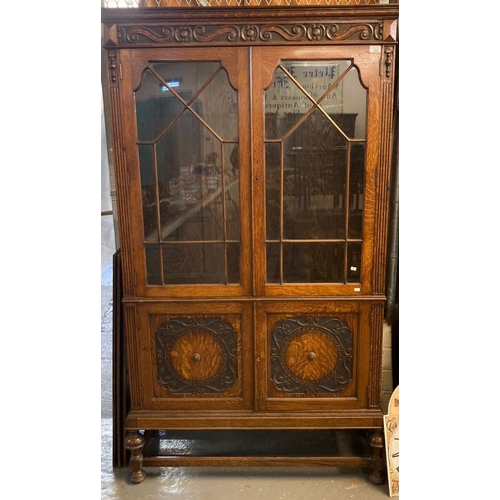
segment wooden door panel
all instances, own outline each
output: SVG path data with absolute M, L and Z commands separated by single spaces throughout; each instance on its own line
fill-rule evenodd
M 364 408 L 367 404 L 366 388 L 369 382 L 370 348 L 370 330 L 369 326 L 370 304 L 365 302 L 304 301 L 274 302 L 258 303 L 256 316 L 257 332 L 257 350 L 260 361 L 257 365 L 257 405 L 260 410 L 326 410 Z
M 138 365 L 139 377 L 141 381 L 142 408 L 154 410 L 214 410 L 251 408 L 252 402 L 252 384 L 253 376 L 252 365 L 253 341 L 251 305 L 231 303 L 208 303 L 142 304 L 138 305 L 139 330 L 144 333 L 136 340 L 139 346 Z

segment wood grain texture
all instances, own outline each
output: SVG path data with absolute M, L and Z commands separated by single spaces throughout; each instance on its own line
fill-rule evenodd
M 139 348 L 136 305 L 132 304 L 127 304 L 123 309 L 125 329 L 126 338 L 125 338 L 128 366 L 128 375 L 130 388 L 131 404 L 131 408 L 143 408 L 141 380 L 138 357 L 139 352 Z
M 209 379 L 215 376 L 219 370 L 222 362 L 222 350 L 220 346 L 213 338 L 206 334 L 201 333 L 189 332 L 178 339 L 175 343 L 170 352 L 171 361 L 174 368 L 180 376 L 188 380 L 197 381 L 201 381 Z
M 380 375 L 382 368 L 382 341 L 383 327 L 384 305 L 379 303 L 373 305 L 370 321 L 370 328 L 371 336 L 369 353 L 370 351 L 370 381 L 368 389 L 369 407 L 378 407 L 380 403 L 380 389 L 381 379 Z
M 201 467 L 221 467 L 234 466 L 257 467 L 295 466 L 340 467 L 368 467 L 370 464 L 370 458 L 362 457 L 339 457 L 335 456 L 325 457 L 239 457 L 232 456 L 228 457 L 204 457 L 188 456 L 166 457 L 161 456 L 157 457 L 145 457 L 142 461 L 144 467 L 186 467 L 190 466 Z
M 111 68 L 109 78 L 113 80 L 113 74 L 116 75 L 109 88 L 110 121 L 113 155 L 113 161 L 116 189 L 116 201 L 117 207 L 121 250 L 122 254 L 121 258 L 123 271 L 122 275 L 123 295 L 134 295 L 136 291 L 135 287 L 133 259 L 130 239 L 131 229 L 131 221 L 127 203 L 128 199 L 127 191 L 128 185 L 128 177 L 127 160 L 124 146 L 123 148 L 124 136 L 122 113 L 122 109 L 120 105 L 121 95 L 118 83 L 119 78 L 116 76 L 119 72 L 118 68 L 120 63 L 117 51 L 115 51 L 115 56 L 112 63 L 115 68 Z
M 217 429 L 302 429 L 306 428 L 325 429 L 371 429 L 383 428 L 383 414 L 381 409 L 364 410 L 366 409 L 354 410 L 316 411 L 309 409 L 292 412 L 278 411 L 274 412 L 262 411 L 249 411 L 245 412 L 233 411 L 220 411 L 216 412 L 198 411 L 192 411 L 188 413 L 184 411 L 132 411 L 128 414 L 126 424 L 129 429 Z
M 337 348 L 329 338 L 315 331 L 303 333 L 297 336 L 290 342 L 286 351 L 286 363 L 291 372 L 297 377 L 307 381 L 317 381 L 325 377 L 332 372 L 336 365 L 338 357 L 338 352 Z
M 385 47 L 384 52 L 384 63 L 385 67 L 382 91 L 382 113 L 383 119 L 380 124 L 380 137 L 379 160 L 377 172 L 377 200 L 374 242 L 373 283 L 373 289 L 375 293 L 383 293 L 385 289 L 386 271 L 385 265 L 387 250 L 387 241 L 390 182 L 390 170 L 392 154 L 392 137 L 394 86 L 393 88 L 395 47 Z

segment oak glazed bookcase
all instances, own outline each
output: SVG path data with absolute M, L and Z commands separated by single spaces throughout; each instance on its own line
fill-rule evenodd
M 112 144 L 120 238 L 123 326 L 130 403 L 123 423 L 132 482 L 143 481 L 146 466 L 179 465 L 268 465 L 298 464 L 370 467 L 370 480 L 380 483 L 385 477 L 383 453 L 383 413 L 379 405 L 387 228 L 398 7 L 392 4 L 326 7 L 102 9 Z M 331 430 L 337 451 L 331 454 L 251 456 L 247 453 L 192 455 L 161 453 L 170 433 L 182 431 L 297 432 L 314 429 Z M 363 435 L 367 453 L 342 450 Z

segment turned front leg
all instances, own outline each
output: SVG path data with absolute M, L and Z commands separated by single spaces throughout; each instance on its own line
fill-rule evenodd
M 368 436 L 368 443 L 370 447 L 371 462 L 370 465 L 371 470 L 368 478 L 375 484 L 381 484 L 385 482 L 386 476 L 386 466 L 384 458 L 384 444 L 383 429 L 377 429 L 370 432 Z
M 130 450 L 131 456 L 129 463 L 131 481 L 135 483 L 139 483 L 143 481 L 146 475 L 142 468 L 143 457 L 142 453 L 146 440 L 138 431 L 128 431 L 125 443 L 126 449 Z

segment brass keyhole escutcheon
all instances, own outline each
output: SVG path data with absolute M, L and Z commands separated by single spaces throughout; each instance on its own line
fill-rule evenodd
M 193 353 L 191 357 L 193 361 L 200 361 L 201 357 L 200 354 L 196 353 Z
M 316 354 L 313 352 L 309 352 L 307 355 L 307 359 L 310 361 L 312 361 L 316 358 Z

